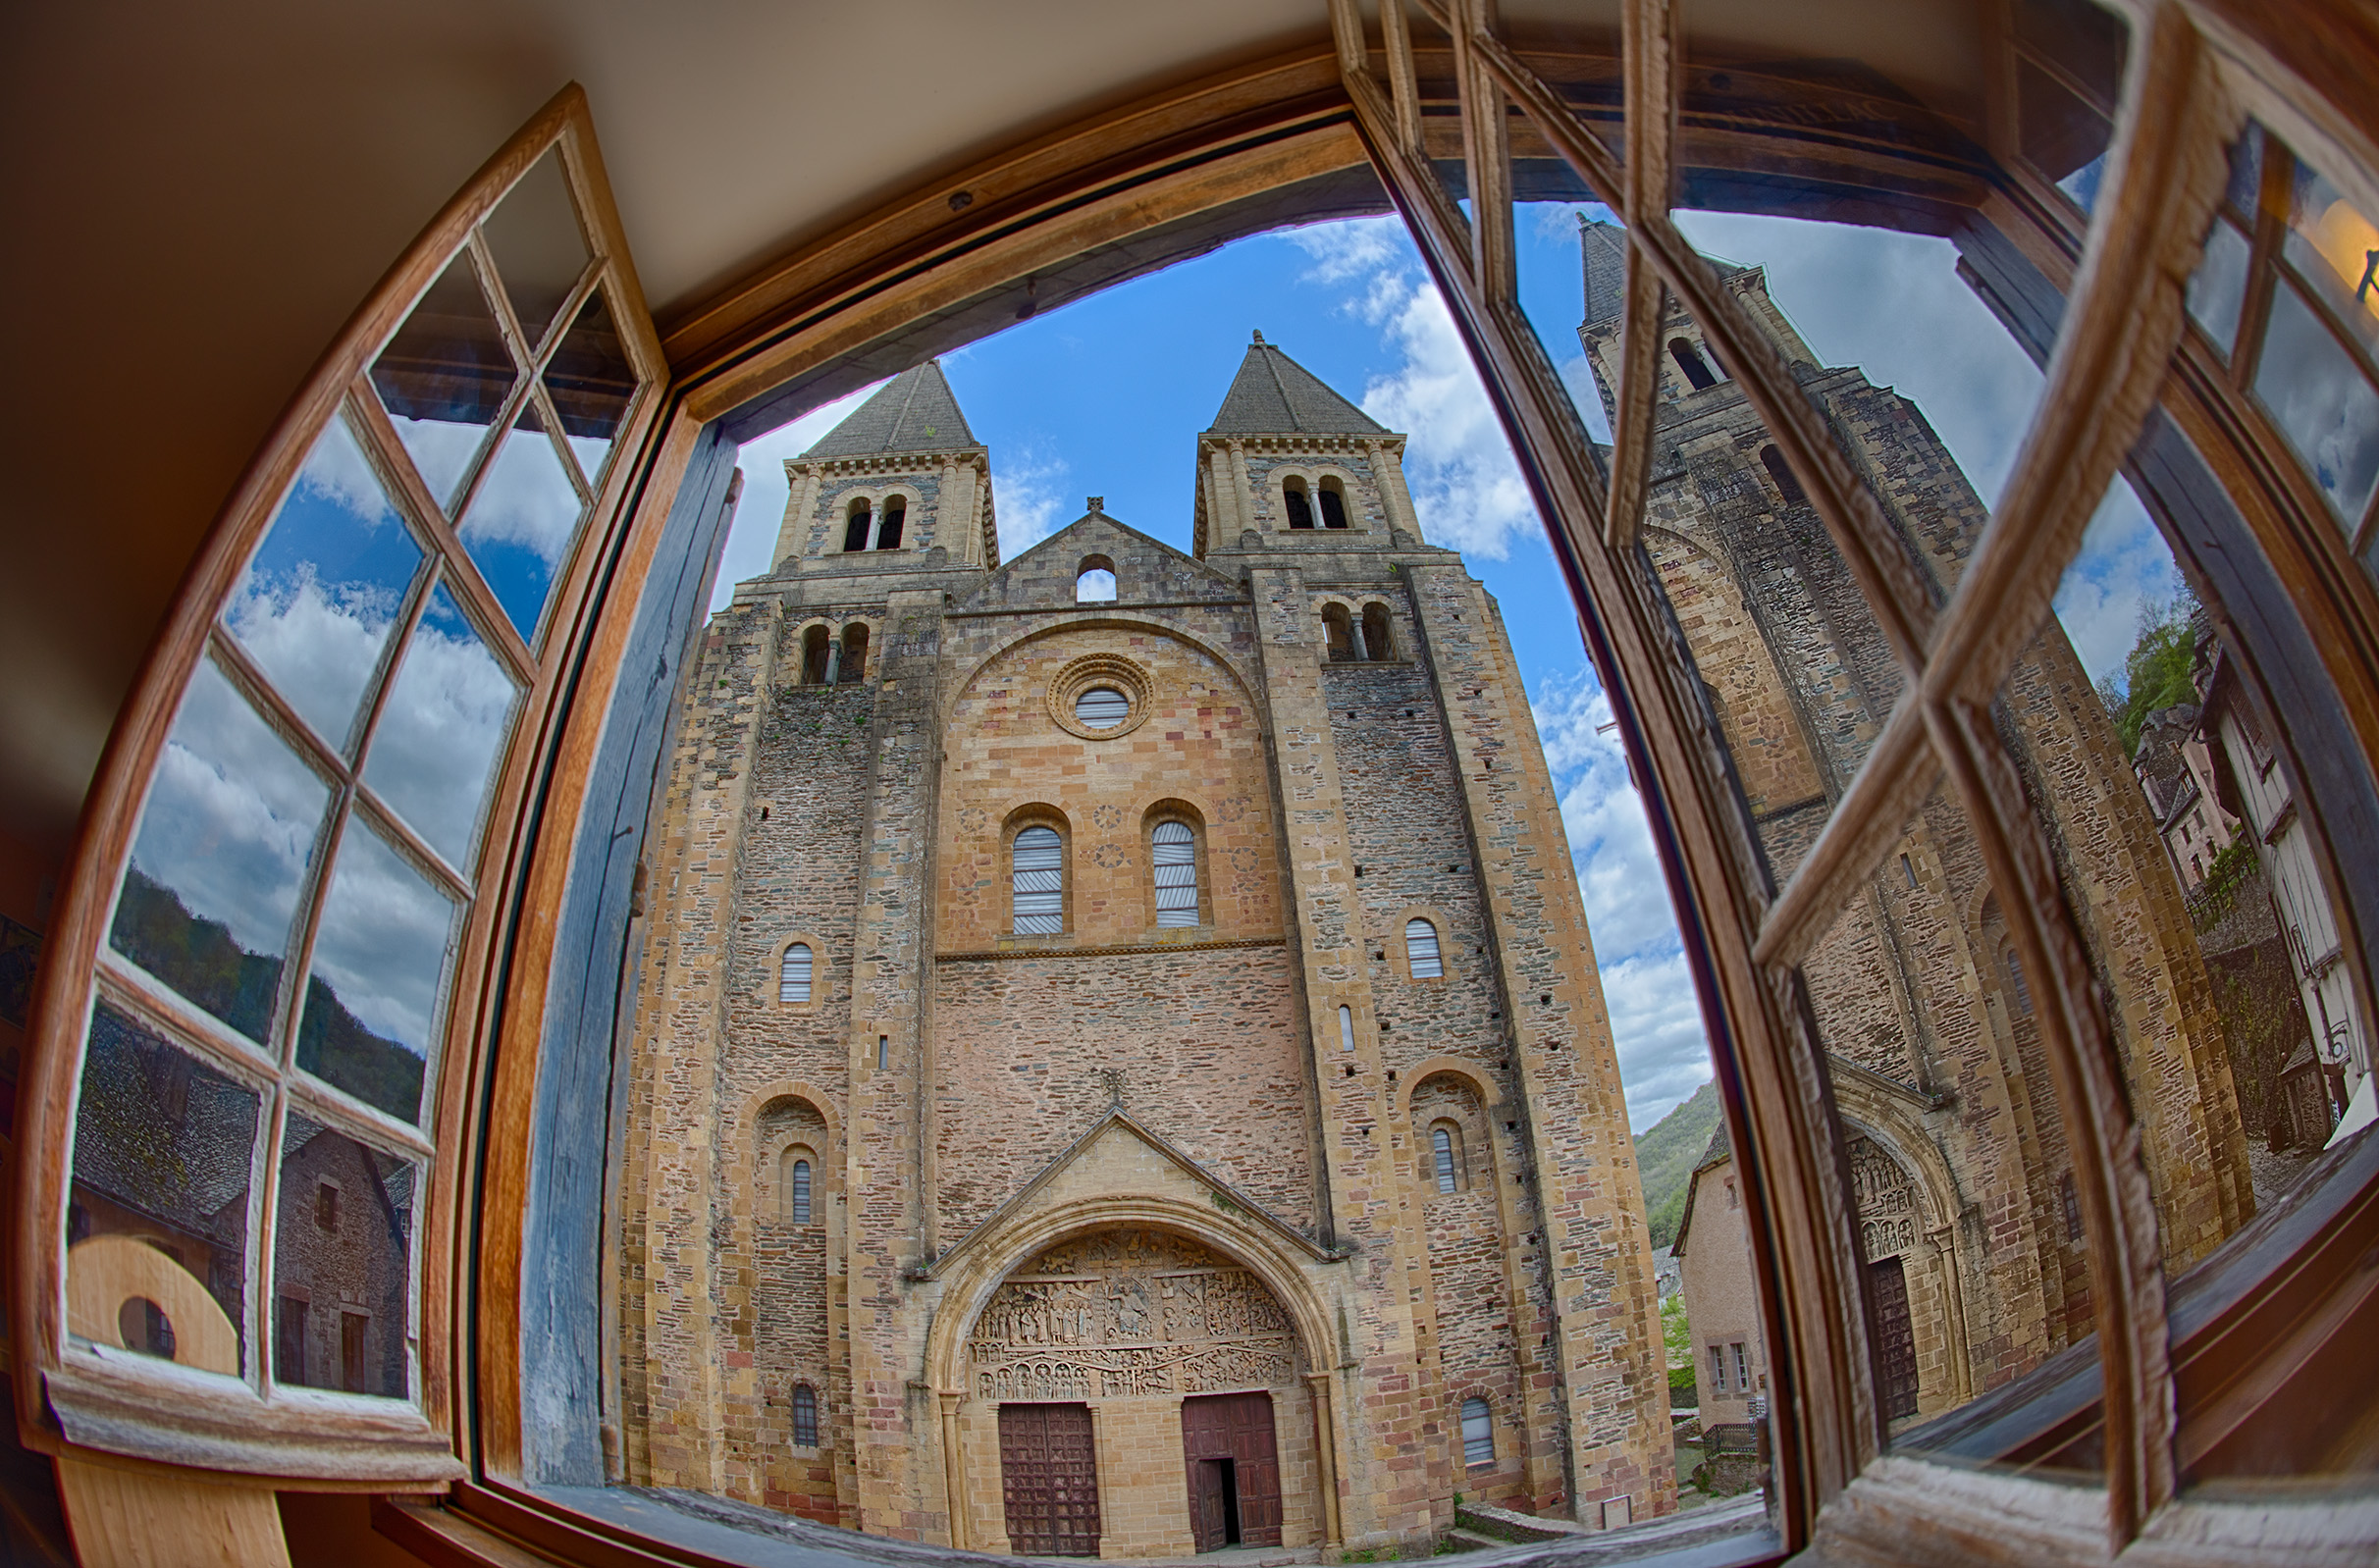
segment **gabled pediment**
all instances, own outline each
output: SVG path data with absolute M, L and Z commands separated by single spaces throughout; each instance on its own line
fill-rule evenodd
M 1115 1105 L 1005 1203 L 942 1254 L 924 1272 L 928 1278 L 943 1276 L 986 1237 L 1007 1233 L 1015 1220 L 1037 1208 L 1060 1208 L 1079 1199 L 1129 1194 L 1207 1205 L 1272 1233 L 1278 1240 L 1319 1262 L 1340 1256 L 1282 1219 Z
M 1124 603 L 1151 601 L 1235 601 L 1242 595 L 1239 580 L 1099 511 L 1091 511 L 999 567 L 958 609 L 1077 608 L 1076 582 L 1085 560 L 1097 557 L 1110 562 L 1118 577 L 1118 600 Z M 1079 604 L 1079 608 L 1098 609 L 1099 601 Z

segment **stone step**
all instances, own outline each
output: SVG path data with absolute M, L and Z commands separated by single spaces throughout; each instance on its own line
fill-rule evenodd
M 1448 1530 L 1439 1550 L 1456 1552 L 1499 1549 L 1511 1545 L 1511 1542 L 1497 1540 L 1459 1528 Z

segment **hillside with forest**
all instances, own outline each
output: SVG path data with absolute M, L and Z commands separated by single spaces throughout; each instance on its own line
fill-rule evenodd
M 1705 1083 L 1653 1126 L 1635 1138 L 1637 1163 L 1654 1248 L 1671 1246 L 1681 1221 L 1688 1179 L 1721 1119 L 1721 1108 L 1714 1081 Z

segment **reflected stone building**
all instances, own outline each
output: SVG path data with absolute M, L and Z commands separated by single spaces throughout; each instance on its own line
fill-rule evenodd
M 1160 1557 L 1223 1545 L 1426 1545 L 1464 1496 L 1613 1526 L 1675 1506 L 1656 1281 L 1607 1016 L 1558 805 L 1498 609 L 1453 552 L 1424 546 L 1400 468 L 1402 444 L 1258 336 L 1197 452 L 1193 550 L 1185 555 L 1104 514 L 1101 505 L 1011 562 L 999 560 L 988 460 L 934 364 L 904 373 L 796 462 L 773 571 L 742 585 L 701 644 L 644 878 L 644 944 L 619 1164 L 617 1473 L 629 1482 L 712 1491 L 875 1533 L 1014 1552 Z
M 1956 794 L 1942 783 L 1913 814 L 1902 837 L 1804 961 L 1803 971 L 1847 1137 L 1876 1328 L 1879 1392 L 1892 1419 L 1932 1416 L 2013 1381 L 2092 1331 L 2084 1238 L 2068 1142 L 2039 1044 L 2030 986 Z M 1902 672 L 1826 532 L 1757 416 L 1690 318 L 1672 303 L 1665 325 L 1645 546 L 1702 679 L 1777 885 L 1788 879 L 1819 835 L 1902 694 Z M 2202 1258 L 2253 1214 L 2246 1144 L 2214 990 L 2157 825 L 2101 703 L 2053 617 L 2023 655 L 1992 707 L 2062 874 L 2111 1016 L 2156 1200 L 2168 1275 Z M 1776 305 L 1756 266 L 1722 275 L 1783 353 L 1848 458 L 1875 488 L 1915 570 L 1945 600 L 1975 548 L 1986 511 L 1918 407 L 1851 368 L 1821 366 Z M 1586 317 L 1579 334 L 1608 408 L 1616 383 L 1624 242 L 1617 229 L 1583 225 Z

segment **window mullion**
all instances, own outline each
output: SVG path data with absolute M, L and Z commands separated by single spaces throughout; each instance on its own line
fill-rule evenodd
M 1905 831 L 1905 826 L 1931 793 L 1941 774 L 1940 762 L 1928 742 L 1923 715 L 1914 698 L 1904 698 L 1894 710 L 1816 840 L 1767 913 L 1760 928 L 1754 955 L 1761 964 L 1782 968 L 1798 965 Z
M 292 1070 L 286 1083 L 287 1096 L 297 1103 L 310 1119 L 398 1150 L 426 1164 L 435 1158 L 435 1146 L 416 1128 L 327 1084 Z
M 1490 28 L 1494 0 L 1451 0 L 1454 26 L 1450 28 L 1459 92 L 1465 166 L 1470 196 L 1473 278 L 1484 299 L 1493 306 L 1506 306 L 1516 300 L 1516 258 L 1512 223 L 1512 183 L 1506 110 L 1493 77 L 1481 66 L 1473 39 Z
M 1674 185 L 1673 156 L 1678 111 L 1680 64 L 1677 10 L 1666 0 L 1629 0 L 1622 18 L 1622 84 L 1625 128 L 1623 219 L 1630 233 L 1625 257 L 1620 363 L 1615 392 L 1610 499 L 1605 521 L 1606 537 L 1615 549 L 1633 543 L 1640 534 L 1647 494 L 1659 384 L 1658 340 L 1666 294 L 1661 276 L 1633 235 L 1644 215 L 1667 213 Z
M 2247 279 L 2228 366 L 2231 383 L 2241 393 L 2250 393 L 2276 288 L 2284 286 L 2279 277 L 2279 259 L 2288 229 L 2287 217 L 2294 159 L 2277 137 L 2264 136 L 2263 159 L 2257 184 L 2258 193 L 2250 231 Z
M 279 1068 L 266 1049 L 193 1004 L 110 946 L 100 948 L 95 972 L 97 996 L 128 1013 L 173 1042 L 201 1056 L 210 1066 L 268 1096 L 278 1081 Z
M 1421 115 L 1409 25 L 1403 10 L 1403 0 L 1382 0 L 1380 8 L 1382 37 L 1397 130 L 1404 152 L 1419 157 L 1422 146 Z M 1358 58 L 1367 58 L 1358 27 L 1354 37 Z

